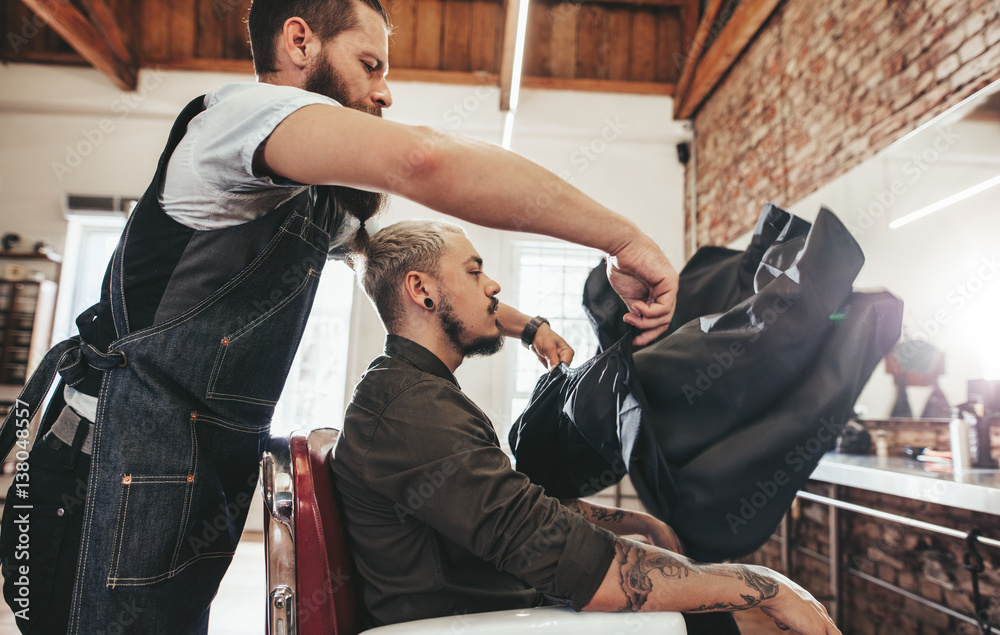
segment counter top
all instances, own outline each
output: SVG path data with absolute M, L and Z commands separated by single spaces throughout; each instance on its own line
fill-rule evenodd
M 810 478 L 819 481 L 996 515 L 1000 515 L 1000 469 L 970 469 L 956 473 L 950 472 L 928 471 L 924 463 L 901 457 L 883 458 L 872 456 L 847 455 L 830 452 L 824 456 Z

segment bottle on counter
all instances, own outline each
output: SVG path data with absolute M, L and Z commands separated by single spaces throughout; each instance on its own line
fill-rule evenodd
M 953 409 L 951 421 L 949 425 L 949 429 L 952 457 L 952 464 L 955 471 L 965 470 L 971 468 L 970 425 L 965 413 L 957 409 Z

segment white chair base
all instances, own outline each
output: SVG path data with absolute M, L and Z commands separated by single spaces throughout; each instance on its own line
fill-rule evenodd
M 528 632 L 534 635 L 663 635 L 687 635 L 685 624 L 682 614 L 673 612 L 623 613 L 577 612 L 568 607 L 548 607 L 533 608 L 451 616 L 407 622 L 384 626 L 364 631 L 364 635 L 508 635 L 512 633 Z

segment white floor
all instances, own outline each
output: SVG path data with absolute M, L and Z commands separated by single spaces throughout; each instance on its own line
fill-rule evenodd
M 209 635 L 263 635 L 265 631 L 265 611 L 266 585 L 263 537 L 258 534 L 246 533 L 237 550 L 234 560 L 222 582 L 219 592 L 212 606 Z M 12 612 L 5 603 L 0 602 L 0 635 L 19 635 Z

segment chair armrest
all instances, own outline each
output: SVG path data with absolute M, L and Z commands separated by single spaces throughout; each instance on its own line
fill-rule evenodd
M 549 606 L 517 610 L 509 610 L 434 618 L 384 626 L 364 631 L 364 635 L 440 635 L 444 633 L 461 633 L 465 635 L 506 635 L 517 632 L 529 632 L 535 635 L 605 635 L 618 632 L 631 634 L 683 635 L 687 633 L 684 620 L 680 613 L 672 612 L 625 613 L 577 612 L 568 607 Z

